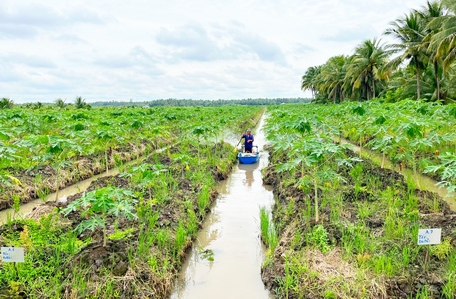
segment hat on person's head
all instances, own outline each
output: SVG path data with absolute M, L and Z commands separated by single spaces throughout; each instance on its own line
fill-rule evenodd
M 245 130 L 248 132 L 251 132 L 251 130 L 249 129 Z

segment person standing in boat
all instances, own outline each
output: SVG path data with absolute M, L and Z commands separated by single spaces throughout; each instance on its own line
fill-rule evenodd
M 247 129 L 247 133 L 242 135 L 241 138 L 241 139 L 243 138 L 245 139 L 244 146 L 244 152 L 247 153 L 252 153 L 252 152 L 254 137 L 251 133 L 251 130 L 249 129 Z

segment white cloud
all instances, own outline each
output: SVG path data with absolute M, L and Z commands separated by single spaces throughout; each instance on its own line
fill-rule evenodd
M 293 52 L 297 54 L 302 54 L 310 52 L 312 52 L 316 51 L 316 48 L 304 43 L 299 42 L 293 45 Z
M 57 41 L 68 42 L 74 44 L 88 44 L 88 42 L 86 40 L 82 39 L 76 34 L 71 33 L 69 34 L 63 33 L 65 34 L 59 34 L 59 35 L 54 37 L 55 40 Z
M 21 38 L 32 38 L 38 34 L 38 33 L 37 29 L 30 26 L 19 24 L 4 23 L 0 23 L 0 39 Z
M 0 24 L 10 24 L 46 28 L 60 26 L 70 26 L 78 23 L 101 24 L 105 22 L 98 12 L 79 6 L 70 7 L 64 7 L 57 9 L 53 6 L 37 3 L 25 4 L 17 3 L 7 5 L 4 3 L 0 7 Z
M 205 61 L 217 60 L 223 58 L 223 51 L 217 44 L 217 40 L 208 33 L 200 24 L 194 23 L 195 24 L 190 24 L 170 30 L 163 28 L 160 30 L 156 36 L 156 41 L 160 44 L 166 47 L 166 52 L 169 57 L 172 57 L 171 62 L 175 58 L 179 58 L 184 60 Z
M 176 58 L 187 60 L 205 62 L 219 60 L 240 60 L 250 58 L 254 55 L 258 59 L 265 61 L 280 62 L 284 62 L 285 58 L 280 48 L 274 43 L 257 34 L 247 31 L 237 22 L 230 22 L 229 26 L 224 26 L 217 24 L 208 26 L 209 29 L 204 28 L 201 24 L 194 23 L 172 29 L 168 29 L 162 28 L 158 33 L 155 40 L 160 44 L 166 47 L 167 56 L 171 57 L 170 61 L 177 63 Z
M 248 32 L 236 31 L 233 38 L 238 46 L 245 51 L 256 54 L 258 58 L 264 61 L 278 62 L 285 65 L 285 57 L 280 47 L 275 43 L 268 40 L 260 35 Z
M 56 66 L 53 61 L 49 58 L 44 56 L 30 55 L 26 55 L 19 53 L 9 53 L 11 54 L 0 55 L 0 60 L 8 61 L 9 63 L 14 64 L 18 64 L 25 65 L 32 68 L 55 68 Z
M 376 37 L 376 32 L 372 26 L 365 26 L 363 27 L 354 27 L 340 28 L 330 35 L 324 36 L 323 35 L 322 40 L 326 41 L 343 42 L 353 42 L 351 41 L 359 42 Z

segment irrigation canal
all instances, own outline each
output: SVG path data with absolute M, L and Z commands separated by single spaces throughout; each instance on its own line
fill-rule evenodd
M 403 166 L 402 170 L 398 165 L 393 164 L 389 159 L 385 159 L 385 163 L 384 167 L 398 172 L 402 174 L 406 179 L 410 179 L 416 182 L 418 189 L 425 190 L 437 193 L 443 200 L 447 202 L 449 206 L 452 211 L 456 211 L 456 205 L 455 194 L 449 193 L 447 189 L 448 188 L 436 186 L 437 182 L 431 178 L 420 173 L 414 174 L 412 170 Z M 381 166 L 382 155 L 368 149 L 363 148 L 362 157 L 370 159 L 374 163 Z M 360 147 L 356 145 L 345 139 L 339 139 L 343 144 L 348 143 L 352 145 L 351 149 L 355 152 L 359 154 Z
M 113 168 L 106 172 L 96 175 L 60 190 L 59 191 L 59 195 L 60 199 L 62 199 L 80 192 L 84 191 L 89 187 L 91 182 L 101 177 L 116 175 L 120 172 L 117 168 Z M 41 199 L 36 199 L 29 202 L 21 205 L 18 214 L 22 216 L 26 216 L 29 213 L 35 208 L 39 206 L 48 201 L 55 201 L 55 193 L 49 193 L 45 198 Z M 8 215 L 12 215 L 16 212 L 11 208 L 0 211 L 0 225 L 6 222 Z
M 219 195 L 199 234 L 195 243 L 181 270 L 180 276 L 176 283 L 170 299 L 214 299 L 250 298 L 263 299 L 270 298 L 269 291 L 265 289 L 261 277 L 261 265 L 264 259 L 264 250 L 260 238 L 260 207 L 265 207 L 270 210 L 273 203 L 273 196 L 272 189 L 268 186 L 263 185 L 261 169 L 268 165 L 268 154 L 262 151 L 265 142 L 265 138 L 262 129 L 264 121 L 263 116 L 254 134 L 255 142 L 261 152 L 260 162 L 252 165 L 240 164 L 236 165 L 230 177 L 218 185 Z

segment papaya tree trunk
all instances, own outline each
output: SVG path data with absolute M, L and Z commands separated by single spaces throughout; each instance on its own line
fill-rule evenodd
M 109 170 L 108 155 L 108 149 L 105 149 L 105 156 L 106 170 L 107 175 Z
M 318 193 L 318 186 L 316 168 L 314 170 L 314 193 L 315 211 L 315 220 L 317 224 L 319 221 L 319 210 Z
M 105 212 L 104 211 L 102 215 L 103 223 L 103 247 L 106 247 L 107 245 L 107 213 Z
M 420 100 L 420 91 L 421 87 L 420 80 L 421 82 L 420 74 L 420 70 L 418 62 L 416 62 L 416 70 L 417 72 L 416 77 L 417 83 L 416 81 L 417 85 L 417 100 Z
M 436 93 L 437 101 L 441 100 L 440 99 L 440 81 L 438 71 L 438 65 L 437 61 L 434 60 L 434 71 L 436 83 Z
M 413 172 L 415 177 L 415 179 L 418 189 L 421 189 L 420 182 L 419 178 L 418 177 L 416 161 L 415 156 L 415 151 L 412 155 Z
M 361 135 L 360 140 L 360 146 L 359 157 L 362 158 L 363 141 L 363 135 Z
M 60 183 L 59 176 L 59 168 L 61 167 L 57 167 L 56 170 L 56 182 L 55 189 L 56 189 L 55 194 L 55 198 L 56 202 L 58 200 L 59 192 L 59 187 Z

